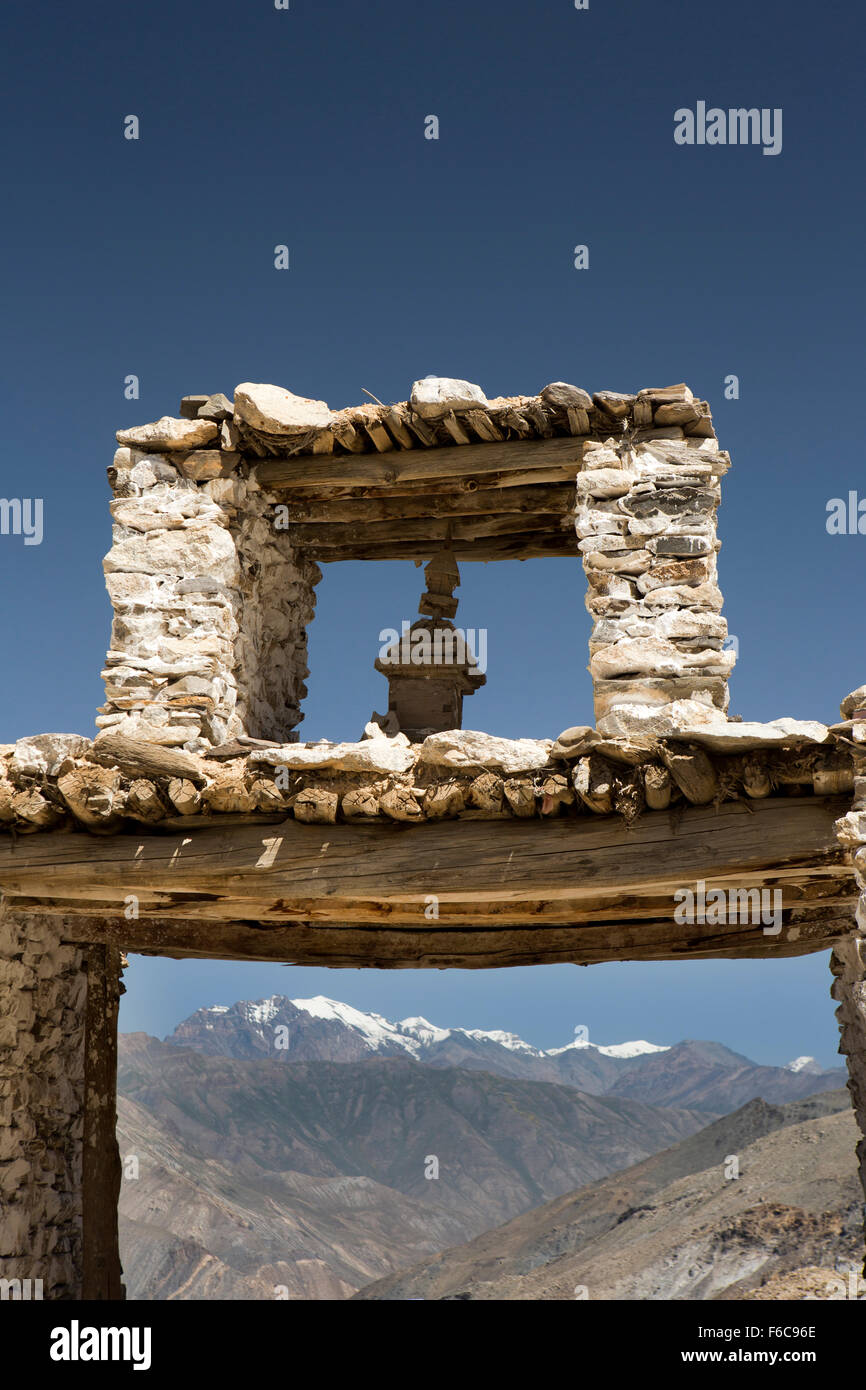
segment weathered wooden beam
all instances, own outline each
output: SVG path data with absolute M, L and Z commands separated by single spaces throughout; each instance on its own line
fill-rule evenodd
M 296 921 L 262 925 L 241 921 L 203 922 L 198 917 L 127 920 L 123 915 L 48 915 L 67 941 L 104 942 L 138 953 L 187 958 L 276 961 L 287 964 L 358 968 L 488 968 L 562 963 L 587 964 L 620 961 L 787 958 L 830 949 L 850 928 L 850 904 L 840 903 L 837 908 L 801 909 L 786 913 L 786 927 L 778 937 L 766 938 L 754 924 L 684 929 L 668 918 L 612 926 L 606 921 L 582 926 L 519 925 L 509 928 L 482 926 L 470 929 L 426 922 L 412 927 Z
M 172 834 L 98 836 L 40 833 L 0 844 L 0 889 L 18 911 L 69 911 L 72 921 L 89 908 L 96 920 L 124 919 L 124 904 L 134 895 L 139 918 L 130 920 L 122 940 L 131 946 L 142 931 L 159 931 L 157 950 L 170 943 L 176 922 L 193 912 L 198 918 L 197 949 L 206 956 L 226 924 L 242 920 L 261 932 L 288 922 L 361 923 L 367 933 L 402 926 L 411 931 L 433 895 L 441 916 L 423 932 L 462 931 L 468 944 L 478 931 L 557 930 L 591 931 L 595 959 L 673 958 L 705 948 L 711 955 L 773 955 L 821 949 L 838 933 L 832 926 L 790 938 L 764 934 L 760 924 L 680 925 L 674 919 L 674 891 L 703 879 L 711 887 L 780 887 L 785 911 L 830 913 L 848 931 L 853 879 L 832 827 L 846 805 L 841 799 L 807 797 L 685 808 L 680 815 L 646 814 L 628 831 L 619 817 L 537 821 L 458 821 L 409 826 L 395 824 L 314 826 L 291 821 L 267 828 L 244 825 Z M 656 926 L 663 932 L 663 943 L 652 945 Z M 191 949 L 188 933 L 177 949 Z
M 455 928 L 496 928 L 564 926 L 592 927 L 601 922 L 614 933 L 618 927 L 669 919 L 674 915 L 675 904 L 670 886 L 637 888 L 627 895 L 592 895 L 578 898 L 534 899 L 479 904 L 452 896 L 437 899 L 439 914 L 433 931 Z M 134 896 L 136 921 L 152 924 L 185 919 L 194 911 L 196 918 L 214 925 L 229 919 L 267 925 L 283 925 L 298 922 L 332 924 L 336 912 L 329 899 L 258 895 L 254 897 L 232 892 L 226 895 L 196 891 L 139 890 Z M 831 909 L 834 916 L 853 911 L 855 903 L 848 879 L 815 876 L 819 871 L 806 868 L 779 871 L 764 883 L 780 893 L 784 911 Z M 339 919 L 358 927 L 392 926 L 407 929 L 418 925 L 428 895 L 423 900 L 409 897 L 404 901 L 341 897 Z M 80 888 L 67 898 L 51 898 L 50 909 L 74 917 L 101 912 L 111 916 L 116 910 L 116 896 L 106 888 Z M 726 891 L 754 886 L 754 874 L 714 876 L 706 883 Z M 16 913 L 45 911 L 45 899 L 18 896 L 13 899 Z
M 561 484 L 504 488 L 479 488 L 473 491 L 460 490 L 439 495 L 434 506 L 438 514 L 451 516 L 495 516 L 513 513 L 565 517 L 573 511 L 575 496 L 574 484 Z M 290 523 L 312 523 L 330 525 L 341 523 L 366 523 L 431 517 L 431 502 L 429 494 L 401 494 L 395 495 L 310 500 L 302 493 L 288 502 Z
M 85 1015 L 85 1058 L 82 1180 L 82 1299 L 100 1301 L 122 1299 L 123 1290 L 118 1243 L 118 1202 L 121 1180 L 121 1166 L 116 1137 L 117 1035 L 120 962 L 120 949 L 104 940 L 93 941 L 85 953 L 87 984 Z
M 116 734 L 109 734 L 99 738 L 92 747 L 90 756 L 94 761 L 116 767 L 134 775 L 175 777 L 189 780 L 198 785 L 205 781 L 201 760 L 188 753 Z
M 296 521 L 290 525 L 292 541 L 303 548 L 320 550 L 353 548 L 387 544 L 425 543 L 432 539 L 470 542 L 491 537 L 520 537 L 548 533 L 558 541 L 566 534 L 576 553 L 577 544 L 572 531 L 560 526 L 556 517 L 543 514 L 506 513 L 502 515 L 474 515 L 467 517 L 441 519 L 423 518 L 329 524 Z
M 563 481 L 573 478 L 582 466 L 583 441 L 572 437 L 458 445 L 388 454 L 387 458 L 358 454 L 320 459 L 309 456 L 269 459 L 255 466 L 256 480 L 266 489 L 379 486 L 404 482 L 440 480 L 473 475 L 499 474 L 505 479 L 511 476 L 531 475 L 537 471 Z
M 303 501 L 321 501 L 410 497 L 429 500 L 431 514 L 436 514 L 440 498 L 446 506 L 448 498 L 479 490 L 498 491 L 545 486 L 569 487 L 573 493 L 575 488 L 574 473 L 564 479 L 561 467 L 554 465 L 549 467 L 527 468 L 503 472 L 459 475 L 451 478 L 432 478 L 421 480 L 380 481 L 373 485 L 357 485 L 350 483 L 303 486 L 299 484 L 282 489 L 270 489 L 281 502 Z
M 552 530 L 480 539 L 450 539 L 449 548 L 458 561 L 486 562 L 496 560 L 578 557 L 576 536 Z M 365 544 L 358 542 L 341 546 L 298 546 L 307 557 L 321 564 L 351 560 L 405 560 L 430 559 L 432 543 L 436 549 L 450 537 L 447 523 L 430 522 L 426 540 Z

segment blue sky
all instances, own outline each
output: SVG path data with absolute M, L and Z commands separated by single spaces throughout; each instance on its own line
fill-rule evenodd
M 863 70 L 863 14 L 854 4 L 732 3 L 697 8 L 682 1 L 593 0 L 586 12 L 567 1 L 355 4 L 156 3 L 5 8 L 4 295 L 2 496 L 44 498 L 43 545 L 0 536 L 3 626 L 0 740 L 48 729 L 92 732 L 110 620 L 100 562 L 110 542 L 106 475 L 117 429 L 175 412 L 181 395 L 268 380 L 339 407 L 366 399 L 405 400 L 413 379 L 432 372 L 469 378 L 491 395 L 536 391 L 551 379 L 622 391 L 683 380 L 711 402 L 719 438 L 734 460 L 722 487 L 720 578 L 741 659 L 732 679 L 732 713 L 834 719 L 842 696 L 864 680 L 861 602 L 865 537 L 826 534 L 827 501 L 863 484 L 862 100 L 859 84 L 841 76 Z M 265 993 L 327 993 L 393 1015 L 427 1013 L 439 1023 L 512 1028 L 541 1044 L 561 1043 L 583 1022 L 598 1041 L 710 1035 L 767 1062 L 810 1051 L 829 1065 L 837 1048 L 825 957 L 792 962 L 592 967 L 473 973 L 335 972 L 135 960 L 122 1025 L 162 1033 L 198 1005 Z M 562 561 L 463 566 L 460 622 L 488 628 L 488 684 L 466 705 L 466 725 L 505 735 L 549 736 L 591 718 L 582 569 Z M 408 564 L 330 567 L 320 588 L 303 737 L 354 736 L 384 699 L 384 679 L 373 670 L 379 630 L 415 613 L 421 573 Z M 676 146 L 673 112 L 698 103 L 783 109 L 783 152 L 766 158 L 759 147 Z M 290 246 L 291 269 L 274 270 L 274 245 Z M 573 269 L 574 245 L 590 246 L 589 270 Z M 124 377 L 140 377 L 140 400 L 124 400 Z M 140 140 L 122 138 L 126 115 L 139 116 Z M 740 399 L 724 400 L 724 377 L 738 375 Z M 427 115 L 439 116 L 440 140 L 424 140 Z

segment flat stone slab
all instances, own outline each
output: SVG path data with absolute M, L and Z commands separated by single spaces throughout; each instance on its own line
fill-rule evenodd
M 276 767 L 282 766 L 291 769 L 328 769 L 337 771 L 399 773 L 408 771 L 415 763 L 418 750 L 411 745 L 405 735 L 398 734 L 392 738 L 386 736 L 369 738 L 358 742 L 331 743 L 324 741 L 307 744 L 292 744 L 253 752 L 247 760 L 252 764 L 265 764 Z
M 452 730 L 429 735 L 420 747 L 419 761 L 437 766 L 456 768 L 488 768 L 510 774 L 532 771 L 547 765 L 554 740 L 517 739 L 511 740 L 473 731 Z
M 816 721 L 806 721 L 783 717 L 766 723 L 729 721 L 721 710 L 694 700 L 680 700 L 661 706 L 630 704 L 618 705 L 598 721 L 598 732 L 610 738 L 623 739 L 644 738 L 684 740 L 719 753 L 735 753 L 793 743 L 825 744 L 831 737 L 828 727 Z
M 413 383 L 409 401 L 410 408 L 423 418 L 432 419 L 440 418 L 454 411 L 464 411 L 488 407 L 487 397 L 478 385 L 457 379 L 428 376 Z
M 326 402 L 299 397 L 286 389 L 271 384 L 244 382 L 237 386 L 234 393 L 234 418 L 265 433 L 290 436 L 330 426 L 333 416 Z
M 211 443 L 218 437 L 218 425 L 212 421 L 205 419 L 191 420 L 166 416 L 154 422 L 115 433 L 118 445 L 157 450 L 188 450 Z

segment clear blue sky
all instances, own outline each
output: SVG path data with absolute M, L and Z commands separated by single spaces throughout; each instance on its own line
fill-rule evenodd
M 99 562 L 110 544 L 107 479 L 116 429 L 175 412 L 181 394 L 232 389 L 241 380 L 273 381 L 338 407 L 365 399 L 404 400 L 413 378 L 434 372 L 476 380 L 489 395 L 534 392 L 552 379 L 623 391 L 684 380 L 708 400 L 735 466 L 724 482 L 720 571 L 730 629 L 741 643 L 731 711 L 760 720 L 785 714 L 833 720 L 841 697 L 866 678 L 861 609 L 866 537 L 826 534 L 826 501 L 865 486 L 860 408 L 863 385 L 863 16 L 859 5 L 839 4 L 598 0 L 579 12 L 570 1 L 325 4 L 293 0 L 287 12 L 264 0 L 36 7 L 13 0 L 4 11 L 4 393 L 0 496 L 44 497 L 46 534 L 41 547 L 0 536 L 3 645 L 0 740 L 48 729 L 92 732 L 110 616 Z M 512 1028 L 543 1045 L 565 1041 L 579 1022 L 598 1040 L 713 1036 L 768 1062 L 809 1051 L 830 1064 L 837 1046 L 825 958 L 788 963 L 550 968 L 485 974 L 340 972 L 137 961 L 129 973 L 123 1025 L 162 1033 L 199 1004 L 270 992 L 327 993 L 394 1015 L 425 1012 L 440 1023 Z M 460 621 L 489 629 L 488 685 L 467 704 L 466 725 L 506 735 L 550 735 L 591 717 L 583 572 L 566 560 L 463 567 Z M 355 736 L 386 692 L 373 667 L 379 630 L 415 613 L 421 575 L 410 564 L 330 568 L 321 587 L 303 736 Z M 783 151 L 674 144 L 674 111 L 696 106 L 783 108 Z M 290 246 L 291 270 L 273 269 L 275 244 Z M 572 268 L 576 243 L 590 246 L 590 269 Z M 124 400 L 124 377 L 140 377 L 141 400 Z M 124 116 L 139 116 L 140 140 L 123 139 Z M 740 377 L 740 400 L 722 398 L 728 373 Z M 423 139 L 427 115 L 439 116 L 440 140 Z

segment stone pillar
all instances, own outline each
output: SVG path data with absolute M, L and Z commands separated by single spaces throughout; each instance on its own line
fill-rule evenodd
M 864 1213 L 866 1213 L 866 936 L 859 932 L 841 940 L 832 953 L 831 968 L 834 978 L 830 996 L 839 1003 L 836 1015 L 840 1030 L 839 1052 L 845 1056 L 849 1074 L 848 1086 L 858 1125 L 863 1136 L 857 1146 L 860 1176 L 864 1192 Z M 866 895 L 861 895 L 861 917 L 866 906 Z M 864 1242 L 866 1242 L 866 1215 L 864 1215 Z
M 41 1296 L 48 1300 L 81 1298 L 83 1262 L 82 1233 L 82 1197 L 86 978 L 83 951 L 73 945 L 62 945 L 57 932 L 40 917 L 0 911 L 0 1278 L 25 1281 L 42 1281 Z
M 0 1279 L 20 1281 L 20 1296 L 50 1300 L 106 1299 L 123 1297 L 117 1242 L 117 1206 L 120 1174 L 116 1140 L 116 1035 L 119 953 L 110 948 L 65 943 L 57 918 L 0 911 Z
M 728 710 L 728 677 L 735 661 L 734 652 L 722 650 L 727 633 L 717 579 L 716 512 L 720 496 L 720 479 L 731 463 L 714 438 L 669 439 L 653 437 L 638 442 L 626 431 L 621 438 L 586 442 L 582 469 L 577 478 L 576 530 L 589 587 L 586 604 L 595 621 L 590 640 L 590 671 L 593 677 L 596 722 L 621 704 L 661 705 L 687 697 Z
M 831 969 L 834 976 L 831 995 L 839 1004 L 836 1014 L 841 1034 L 839 1051 L 846 1056 L 849 1075 L 848 1085 L 858 1125 L 863 1136 L 857 1147 L 861 1179 L 866 1199 L 866 686 L 861 686 L 846 697 L 841 704 L 842 719 L 848 724 L 848 730 L 839 729 L 839 736 L 847 738 L 855 769 L 853 809 L 836 823 L 837 835 L 852 864 L 860 893 L 856 913 L 856 930 L 837 945 L 831 958 Z M 864 1207 L 864 1240 L 866 1240 L 866 1207 Z
M 115 613 L 105 671 L 106 700 L 95 723 L 103 730 L 199 753 L 242 735 L 287 742 L 301 719 L 300 704 L 306 692 L 306 626 L 313 616 L 319 568 L 296 552 L 287 533 L 287 511 L 260 490 L 239 452 L 211 447 L 215 440 L 195 432 L 214 423 L 167 418 L 124 434 L 108 475 L 113 488 L 113 545 L 104 562 L 107 586 Z M 139 437 L 154 441 L 160 451 L 134 446 Z

